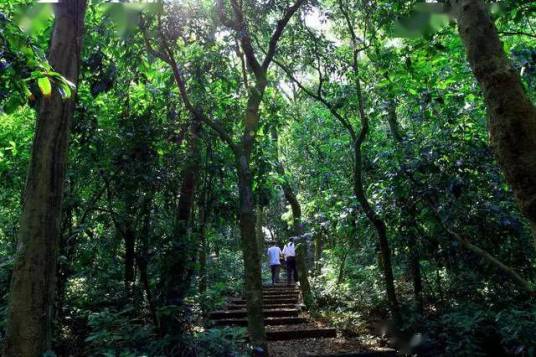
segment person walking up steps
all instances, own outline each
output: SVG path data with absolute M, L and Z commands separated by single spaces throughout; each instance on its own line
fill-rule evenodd
M 279 281 L 280 261 L 280 257 L 282 253 L 280 248 L 277 246 L 275 241 L 273 241 L 270 248 L 268 249 L 267 253 L 272 276 L 272 284 L 278 283 Z
M 296 266 L 296 256 L 294 240 L 293 238 L 290 238 L 288 243 L 284 246 L 283 253 L 285 257 L 287 274 L 287 285 L 291 284 L 292 277 L 294 277 L 294 283 L 297 283 L 298 279 L 298 274 Z

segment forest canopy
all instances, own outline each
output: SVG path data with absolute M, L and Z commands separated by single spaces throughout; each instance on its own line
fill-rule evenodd
M 24 0 L 4 0 L 0 5 L 0 332 L 4 356 L 301 356 L 343 352 L 427 356 L 533 356 L 536 352 L 536 5 L 531 0 L 407 0 L 180 0 L 126 1 L 59 0 L 51 4 Z

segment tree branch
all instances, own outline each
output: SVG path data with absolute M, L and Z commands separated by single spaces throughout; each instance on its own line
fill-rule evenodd
M 217 133 L 223 141 L 227 143 L 235 155 L 239 153 L 239 149 L 232 139 L 232 138 L 226 131 L 221 124 L 211 119 L 202 111 L 193 105 L 190 99 L 184 78 L 166 37 L 163 31 L 160 22 L 159 24 L 159 35 L 161 39 L 161 44 L 165 52 L 166 53 L 161 53 L 153 49 L 148 38 L 145 28 L 143 32 L 146 45 L 148 51 L 165 62 L 168 63 L 172 70 L 174 81 L 175 79 L 183 103 L 192 116 L 196 119 L 203 122 Z
M 285 28 L 293 15 L 306 0 L 297 0 L 294 4 L 286 9 L 283 17 L 277 22 L 277 26 L 272 35 L 269 42 L 269 46 L 264 60 L 262 64 L 263 71 L 266 71 L 272 61 L 276 51 L 278 42 L 282 35 Z
M 527 32 L 519 31 L 502 31 L 504 32 L 499 32 L 498 31 L 499 35 L 510 36 L 525 36 L 533 38 L 536 38 L 536 34 L 532 34 Z
M 290 70 L 289 68 L 288 68 L 278 60 L 274 58 L 273 62 L 284 71 L 289 78 L 306 94 L 310 97 L 318 101 L 326 107 L 330 112 L 343 126 L 349 133 L 354 142 L 356 138 L 356 133 L 354 129 L 347 119 L 342 116 L 329 101 L 328 101 L 319 93 L 315 93 L 307 88 L 298 80 L 296 78 Z

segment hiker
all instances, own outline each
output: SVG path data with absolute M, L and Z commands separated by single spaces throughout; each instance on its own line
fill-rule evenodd
M 288 243 L 284 246 L 283 253 L 285 257 L 286 264 L 287 280 L 287 285 L 291 285 L 292 276 L 294 276 L 294 283 L 297 283 L 298 279 L 298 274 L 296 266 L 296 254 L 295 249 L 294 238 L 291 237 Z
M 282 253 L 280 248 L 277 245 L 275 241 L 273 241 L 270 248 L 268 249 L 267 253 L 272 276 L 272 283 L 273 285 L 279 282 L 280 261 L 280 257 Z

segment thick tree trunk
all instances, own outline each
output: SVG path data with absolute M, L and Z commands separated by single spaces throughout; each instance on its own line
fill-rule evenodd
M 7 331 L 4 347 L 4 356 L 39 356 L 51 348 L 51 314 L 55 297 L 59 232 L 64 188 L 64 181 L 70 126 L 74 108 L 74 100 L 63 100 L 55 89 L 50 98 L 43 98 L 40 106 L 25 191 L 16 258 L 10 289 Z M 85 9 L 87 3 L 82 0 L 64 0 L 55 6 L 56 19 L 52 36 L 49 54 L 49 62 L 55 70 L 74 83 L 78 81 Z
M 241 247 L 243 254 L 245 273 L 245 295 L 247 302 L 248 324 L 248 331 L 250 340 L 253 346 L 262 348 L 267 351 L 265 327 L 264 326 L 262 292 L 262 282 L 259 251 L 257 245 L 258 241 L 256 235 L 255 226 L 256 222 L 255 207 L 253 197 L 253 179 L 247 156 L 243 155 L 238 158 L 237 166 L 237 170 L 239 181 L 239 214 L 241 238 Z
M 526 93 L 519 75 L 508 59 L 504 51 L 495 26 L 490 17 L 486 4 L 480 0 L 451 0 L 450 4 L 458 21 L 459 33 L 465 46 L 469 63 L 482 90 L 489 115 L 489 127 L 491 142 L 499 163 L 503 169 L 507 182 L 511 185 L 523 213 L 530 221 L 536 236 L 536 176 L 536 108 Z

